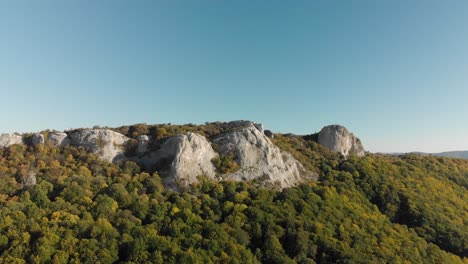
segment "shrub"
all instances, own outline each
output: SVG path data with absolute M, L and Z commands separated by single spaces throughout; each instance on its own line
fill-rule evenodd
M 220 174 L 227 174 L 232 173 L 238 170 L 239 166 L 236 161 L 235 162 L 234 155 L 231 153 L 227 155 L 220 155 L 220 156 L 213 159 L 212 158 L 212 162 L 215 167 Z

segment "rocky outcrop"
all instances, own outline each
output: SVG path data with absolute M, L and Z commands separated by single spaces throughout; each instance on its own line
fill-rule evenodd
M 280 150 L 264 133 L 262 125 L 247 121 L 236 121 L 220 124 L 225 132 L 212 140 L 213 147 L 205 137 L 195 133 L 182 134 L 167 139 L 157 151 L 147 152 L 137 160 L 146 167 L 155 169 L 163 176 L 166 187 L 176 189 L 197 182 L 197 177 L 203 175 L 211 179 L 219 179 L 239 181 L 252 180 L 263 186 L 274 186 L 282 188 L 293 186 L 307 179 L 317 178 L 314 174 L 306 171 L 301 163 L 296 160 L 290 153 Z M 218 153 L 222 156 L 232 155 L 238 166 L 236 171 L 226 174 L 221 174 L 216 171 L 212 161 L 216 157 L 218 157 Z M 144 142 L 147 140 L 139 139 L 138 142 Z
M 3 148 L 8 147 L 15 144 L 23 144 L 23 136 L 18 134 L 0 134 L 0 147 Z
M 137 137 L 137 152 L 138 154 L 142 154 L 146 152 L 148 149 L 149 142 L 150 140 L 148 136 L 146 135 L 141 135 Z
M 54 146 L 61 147 L 71 144 L 78 147 L 82 147 L 91 152 L 98 155 L 102 159 L 111 162 L 117 162 L 125 159 L 124 150 L 125 152 L 125 143 L 129 140 L 126 136 L 108 129 L 85 129 L 73 132 L 70 136 L 63 132 L 51 132 L 48 134 L 47 141 Z M 23 136 L 18 134 L 0 134 L 0 147 L 7 147 L 16 144 L 23 144 Z M 34 146 L 45 143 L 46 141 L 44 135 L 40 133 L 37 133 L 32 135 L 29 142 Z
M 48 136 L 48 141 L 53 145 L 58 147 L 62 147 L 67 145 L 70 144 L 70 139 L 69 139 L 67 134 L 63 132 L 50 132 Z
M 38 145 L 43 144 L 45 143 L 45 139 L 44 135 L 40 134 L 41 133 L 37 133 L 32 136 L 31 141 L 32 145 L 34 146 Z
M 70 144 L 77 146 L 82 147 L 93 153 L 98 155 L 102 159 L 111 162 L 117 162 L 125 160 L 124 150 L 125 152 L 125 144 L 129 139 L 129 138 L 121 134 L 111 130 L 107 129 L 84 129 L 86 130 L 76 131 L 70 135 Z
M 211 161 L 211 160 L 217 156 L 211 145 L 204 136 L 194 133 L 188 133 L 175 136 L 168 139 L 154 155 L 154 162 L 159 165 L 160 170 L 164 177 L 164 182 L 166 186 L 175 189 L 178 187 L 184 187 L 197 181 L 197 176 L 203 175 L 214 180 L 215 176 L 215 169 Z
M 332 151 L 340 153 L 346 157 L 351 154 L 359 156 L 365 156 L 365 150 L 360 140 L 351 133 L 344 127 L 339 125 L 331 125 L 325 127 L 319 132 L 318 137 L 318 143 L 324 145 Z
M 258 125 L 251 123 L 250 125 L 223 135 L 213 141 L 221 155 L 227 155 L 232 154 L 239 166 L 239 170 L 233 173 L 221 176 L 225 179 L 235 180 L 239 181 L 244 180 L 257 180 L 261 185 L 270 186 L 274 185 L 281 188 L 293 186 L 304 180 L 308 176 L 302 164 L 293 158 L 291 154 L 280 150 L 277 146 L 273 144 L 269 138 L 263 134 Z
M 31 170 L 28 174 L 26 178 L 24 179 L 23 184 L 24 186 L 28 186 L 27 187 L 36 185 L 37 181 L 36 174 L 35 172 Z

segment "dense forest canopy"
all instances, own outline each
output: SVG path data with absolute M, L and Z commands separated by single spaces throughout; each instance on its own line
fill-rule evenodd
M 320 179 L 282 190 L 262 188 L 252 182 L 210 181 L 200 175 L 200 182 L 183 192 L 176 192 L 165 188 L 157 171 L 144 171 L 137 163 L 129 161 L 119 164 L 105 162 L 81 148 L 70 146 L 58 148 L 48 144 L 35 146 L 14 145 L 0 151 L 0 263 L 468 263 L 468 191 L 468 160 L 408 155 L 398 157 L 370 154 L 361 158 L 351 156 L 346 159 L 316 143 L 315 136 L 275 135 L 273 142 L 282 149 L 288 151 L 308 169 L 320 173 Z M 139 125 L 115 129 L 133 138 L 143 135 L 162 140 L 171 135 L 191 130 L 209 137 L 223 132 L 223 127 L 213 123 L 202 126 Z M 230 169 L 228 160 L 218 160 L 220 169 Z

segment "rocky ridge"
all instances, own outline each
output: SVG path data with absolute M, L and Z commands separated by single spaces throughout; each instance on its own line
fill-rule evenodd
M 251 180 L 259 182 L 264 186 L 274 186 L 282 188 L 294 186 L 307 179 L 316 178 L 315 174 L 306 171 L 300 162 L 294 159 L 291 154 L 281 150 L 265 135 L 262 125 L 248 121 L 235 121 L 218 124 L 224 131 L 228 131 L 217 136 L 210 142 L 207 138 L 199 134 L 191 132 L 174 136 L 167 139 L 158 150 L 145 152 L 137 151 L 139 155 L 136 160 L 147 167 L 154 165 L 160 174 L 164 176 L 165 185 L 172 187 L 178 186 L 184 187 L 191 183 L 197 182 L 197 176 L 202 175 L 210 179 L 219 180 L 232 180 L 236 181 Z M 221 173 L 217 171 L 212 162 L 215 157 L 232 155 L 234 161 L 238 164 L 238 168 L 235 172 L 227 173 Z M 138 148 L 147 149 L 147 140 L 138 139 Z
M 154 140 L 147 135 L 141 135 L 134 139 L 109 129 L 83 129 L 66 132 L 36 133 L 29 137 L 30 145 L 49 144 L 59 147 L 70 145 L 83 148 L 109 162 L 122 162 L 128 160 L 135 161 L 145 168 L 151 168 L 158 171 L 167 187 L 174 189 L 183 188 L 190 184 L 198 182 L 198 176 L 203 176 L 213 180 L 254 181 L 263 186 L 277 187 L 282 188 L 294 186 L 304 181 L 317 178 L 317 174 L 309 172 L 288 152 L 282 150 L 271 141 L 273 134 L 269 130 L 264 130 L 263 125 L 248 121 L 235 121 L 218 124 L 222 132 L 208 139 L 203 135 L 191 132 L 179 134 L 165 138 L 161 141 L 157 148 L 150 147 Z M 364 155 L 364 149 L 360 141 L 344 127 L 335 125 L 323 128 L 318 137 L 319 143 L 346 156 L 352 153 L 359 156 Z M 213 163 L 213 159 L 227 156 L 232 157 L 237 166 L 236 170 L 224 173 L 217 170 Z M 8 147 L 15 144 L 26 144 L 22 134 L 0 134 L 0 147 Z M 131 156 L 126 155 L 127 145 L 132 142 L 136 144 L 135 153 Z

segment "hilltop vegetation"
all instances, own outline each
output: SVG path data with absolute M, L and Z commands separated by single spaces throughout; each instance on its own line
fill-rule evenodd
M 275 134 L 274 143 L 281 148 L 288 151 L 309 170 L 320 174 L 320 180 L 281 190 L 260 188 L 249 182 L 212 182 L 200 176 L 200 183 L 181 193 L 165 189 L 158 172 L 143 171 L 136 163 L 129 161 L 122 164 L 114 164 L 106 162 L 80 148 L 70 146 L 59 148 L 46 144 L 34 146 L 14 145 L 0 151 L 0 263 L 268 263 L 467 263 L 468 228 L 466 222 L 468 218 L 468 161 L 435 157 L 370 155 L 360 158 L 351 156 L 346 160 L 315 142 L 315 137 L 286 136 Z M 203 126 L 175 126 L 171 125 L 122 127 L 116 130 L 134 138 L 145 134 L 160 139 L 182 132 L 198 132 L 208 137 L 221 133 L 224 128 L 213 123 Z M 236 167 L 229 156 L 215 161 L 219 170 L 232 170 Z M 36 185 L 26 185 L 32 172 L 38 180 Z
M 333 156 L 324 154 L 328 151 L 315 143 L 298 137 L 277 137 L 277 144 L 288 149 L 302 161 L 320 161 L 309 166 L 319 166 L 321 173 L 321 184 L 335 186 L 339 184 L 347 189 L 355 189 L 362 194 L 393 222 L 405 225 L 411 228 L 420 236 L 446 250 L 460 256 L 468 257 L 468 226 L 466 222 L 468 218 L 468 161 L 457 159 L 450 159 L 439 157 L 426 157 L 415 155 L 407 155 L 399 157 L 382 155 L 371 155 L 361 158 L 353 156 L 346 160 L 333 158 Z M 321 151 L 321 159 L 312 158 L 313 153 L 312 148 Z

